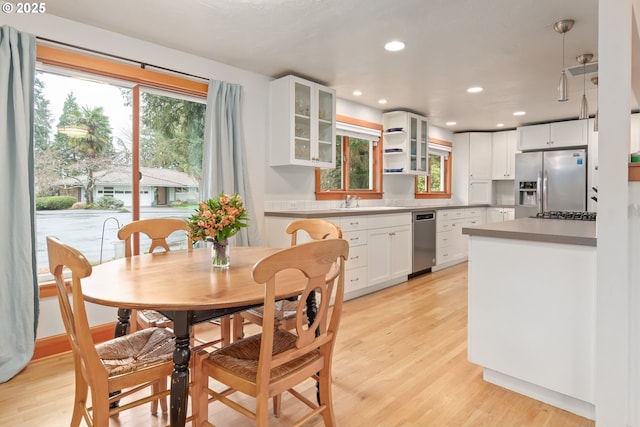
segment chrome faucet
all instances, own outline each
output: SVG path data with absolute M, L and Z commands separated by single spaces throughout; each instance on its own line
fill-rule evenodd
M 356 195 L 347 195 L 345 196 L 344 207 L 347 208 L 351 207 L 354 201 L 356 202 L 356 207 L 358 207 L 359 203 L 359 197 Z

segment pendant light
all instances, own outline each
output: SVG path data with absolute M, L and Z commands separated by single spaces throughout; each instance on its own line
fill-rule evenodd
M 593 56 L 594 55 L 587 53 L 579 55 L 576 59 L 579 63 L 583 65 L 583 95 L 580 107 L 579 119 L 588 119 L 589 115 L 588 110 L 588 104 L 586 96 L 586 64 L 592 60 Z
M 598 132 L 598 108 L 597 104 L 598 96 L 597 98 L 598 93 L 596 87 L 596 112 L 594 120 L 594 129 L 593 127 L 594 132 Z M 591 81 L 597 88 L 598 82 L 598 75 L 596 75 L 591 77 Z
M 574 24 L 574 20 L 568 19 L 567 19 L 556 22 L 554 25 L 554 30 L 562 35 L 563 39 L 562 46 L 562 70 L 560 80 L 558 86 L 558 101 L 563 102 L 568 100 L 567 78 L 566 76 L 564 59 L 565 61 L 565 33 L 571 30 Z

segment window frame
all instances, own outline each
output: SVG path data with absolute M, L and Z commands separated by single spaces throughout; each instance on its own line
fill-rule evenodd
M 61 49 L 47 44 L 37 43 L 36 48 L 36 61 L 48 66 L 59 68 L 65 70 L 76 71 L 119 81 L 131 83 L 132 97 L 132 187 L 133 196 L 132 220 L 140 220 L 140 189 L 139 180 L 134 178 L 139 177 L 140 165 L 140 122 L 141 90 L 151 88 L 174 93 L 178 95 L 185 95 L 206 100 L 208 93 L 208 83 L 139 67 L 85 53 Z M 50 292 L 53 285 L 51 281 L 52 277 L 50 273 L 38 274 L 38 281 L 41 291 L 44 290 L 47 296 Z M 139 236 L 134 234 L 134 254 L 139 254 Z
M 418 186 L 419 176 L 416 176 L 414 182 L 414 197 L 417 199 L 440 199 L 451 198 L 452 194 L 451 190 L 452 186 L 452 162 L 453 152 L 452 150 L 444 161 L 444 165 L 445 169 L 443 174 L 444 182 L 444 191 L 440 192 L 430 192 L 431 175 L 426 175 L 426 191 L 419 191 Z M 429 143 L 432 143 L 449 147 L 453 147 L 453 144 L 450 142 L 433 138 L 429 138 Z M 429 154 L 428 164 L 431 165 L 431 155 Z
M 383 195 L 382 186 L 382 132 L 383 128 L 382 124 L 372 122 L 341 115 L 336 115 L 336 122 L 341 122 L 364 127 L 376 130 L 380 132 L 380 138 L 377 144 L 373 144 L 373 149 L 371 155 L 373 160 L 372 173 L 373 189 L 369 190 L 323 190 L 320 188 L 321 178 L 320 180 L 321 169 L 316 167 L 315 174 L 315 192 L 316 200 L 342 200 L 347 194 L 352 195 L 356 195 L 362 199 L 382 199 Z M 349 164 L 348 150 L 345 141 L 346 136 L 343 136 L 343 142 L 342 147 L 343 149 L 342 158 L 343 156 L 342 171 L 345 189 L 347 187 L 349 176 L 348 172 Z

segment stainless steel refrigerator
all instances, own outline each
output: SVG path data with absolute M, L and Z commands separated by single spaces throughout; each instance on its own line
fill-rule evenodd
M 586 211 L 587 195 L 587 155 L 585 149 L 567 149 L 555 151 L 537 151 L 520 153 L 516 154 L 515 173 L 515 218 L 534 216 L 538 213 L 552 211 Z

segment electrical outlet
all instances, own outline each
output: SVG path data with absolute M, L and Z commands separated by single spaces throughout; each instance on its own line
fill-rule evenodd
M 292 201 L 294 200 L 290 201 L 289 202 L 289 209 L 296 209 L 297 207 L 297 205 L 296 201 Z

